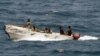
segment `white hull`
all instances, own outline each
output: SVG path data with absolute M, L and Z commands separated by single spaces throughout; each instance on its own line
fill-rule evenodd
M 58 33 L 53 33 L 51 34 L 39 32 L 34 32 L 29 29 L 17 26 L 11 25 L 5 25 L 5 30 L 8 34 L 11 40 L 12 39 L 16 41 L 21 40 L 26 40 L 39 41 L 58 41 L 69 40 L 73 40 L 73 38 L 74 37 L 65 35 L 61 35 Z

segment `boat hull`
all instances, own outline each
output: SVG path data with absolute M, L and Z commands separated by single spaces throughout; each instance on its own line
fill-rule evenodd
M 5 25 L 5 30 L 9 36 L 10 38 L 11 39 L 15 41 L 25 40 L 34 41 L 58 41 L 69 40 L 73 40 L 73 38 L 74 37 L 65 35 L 61 35 L 58 33 L 52 32 L 52 34 L 40 32 L 34 32 L 30 29 L 28 29 L 26 28 L 13 25 Z

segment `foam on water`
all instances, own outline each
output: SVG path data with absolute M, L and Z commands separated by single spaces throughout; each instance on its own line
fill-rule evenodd
M 82 41 L 87 40 L 98 40 L 100 38 L 92 36 L 85 35 L 81 37 L 80 36 L 79 40 L 84 40 Z

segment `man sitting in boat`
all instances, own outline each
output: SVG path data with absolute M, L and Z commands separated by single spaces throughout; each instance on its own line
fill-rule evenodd
M 37 31 L 36 27 L 34 25 L 32 28 L 32 31 Z
M 60 34 L 63 35 L 65 34 L 62 28 L 63 27 L 59 27 L 60 30 Z
M 31 28 L 31 24 L 30 19 L 27 19 L 27 20 L 24 26 L 26 28 Z
M 72 31 L 71 26 L 68 26 L 68 29 L 66 33 L 69 37 L 70 36 L 72 35 Z
M 52 33 L 50 28 L 48 28 L 46 27 L 44 31 L 46 33 Z

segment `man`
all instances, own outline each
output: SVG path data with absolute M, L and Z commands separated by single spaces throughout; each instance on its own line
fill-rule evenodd
M 52 33 L 51 29 L 46 27 L 44 31 L 46 33 Z
M 60 34 L 63 35 L 65 34 L 62 28 L 63 27 L 59 27 L 60 30 Z
M 32 31 L 37 31 L 36 27 L 34 25 L 32 28 Z
M 72 31 L 71 26 L 68 26 L 68 29 L 66 33 L 69 37 L 70 36 L 72 35 Z
M 27 20 L 24 26 L 26 28 L 31 28 L 31 24 L 30 19 L 27 19 Z

